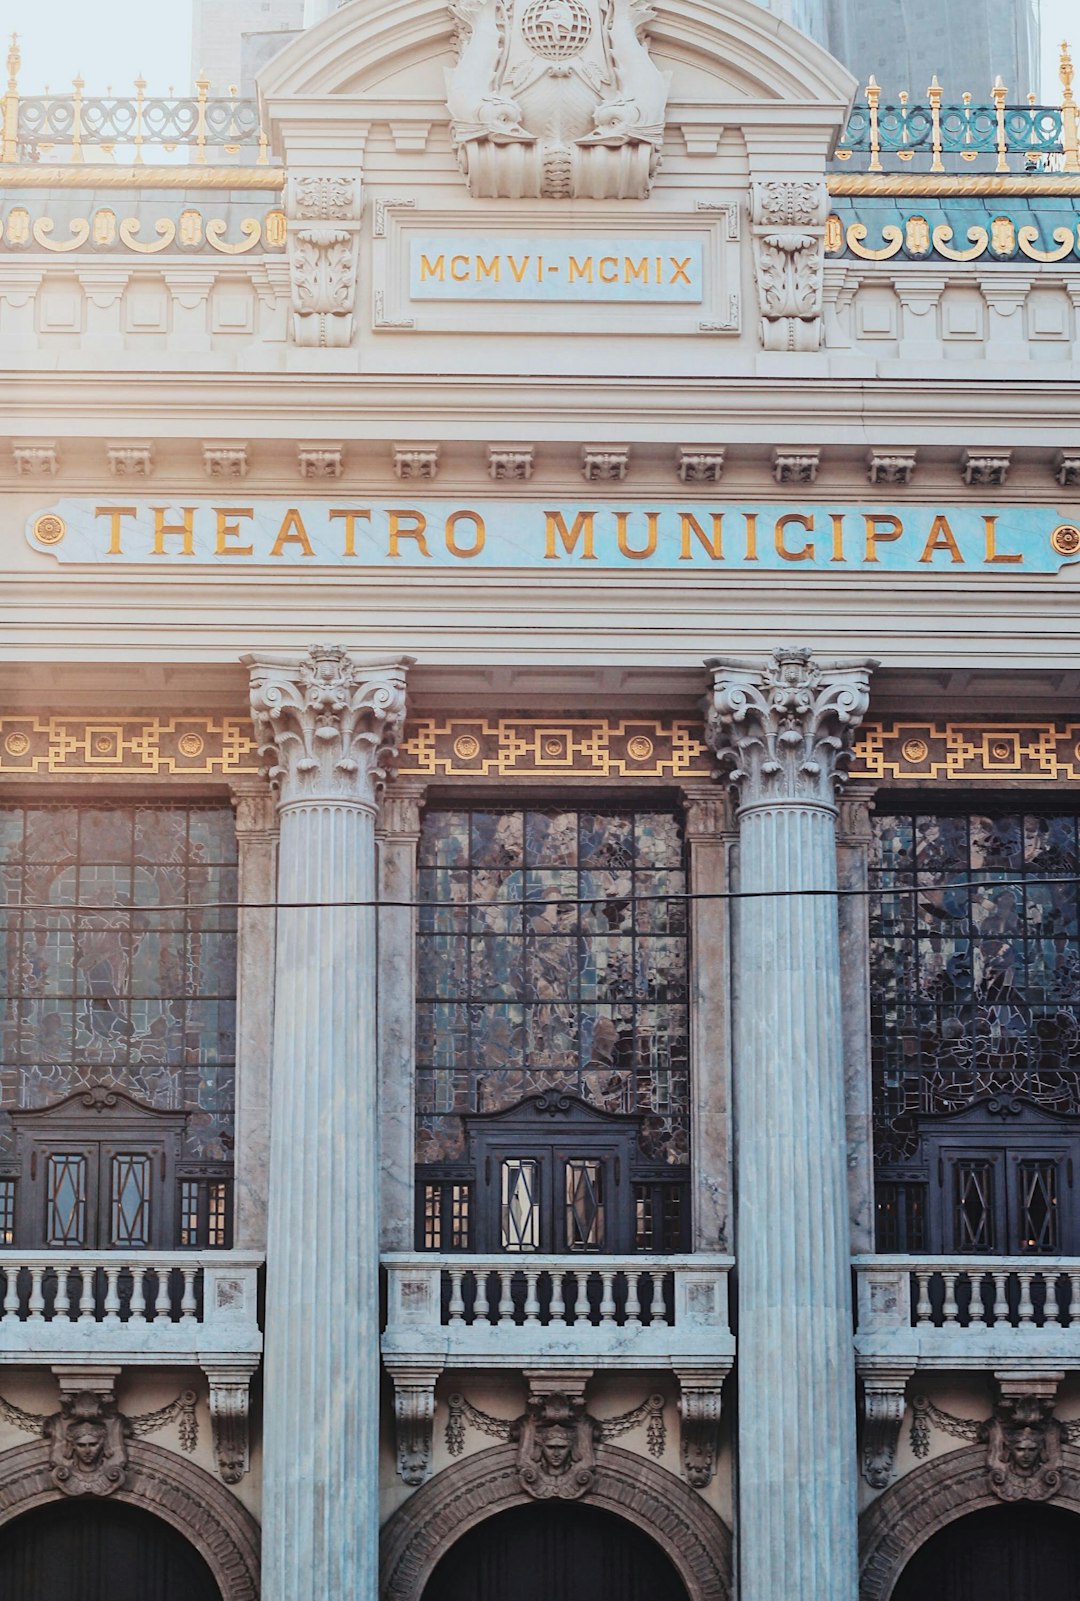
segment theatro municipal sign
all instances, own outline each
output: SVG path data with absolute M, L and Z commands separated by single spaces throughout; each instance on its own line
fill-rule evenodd
M 894 506 L 887 503 L 802 505 L 691 500 L 681 502 L 473 500 L 466 506 L 450 500 L 379 500 L 343 495 L 335 499 L 298 501 L 233 498 L 62 499 L 30 516 L 25 534 L 32 549 L 61 563 L 159 568 L 207 565 L 220 569 L 282 568 L 537 569 L 816 571 L 1056 573 L 1063 564 L 1080 559 L 1080 510 L 1024 506 Z

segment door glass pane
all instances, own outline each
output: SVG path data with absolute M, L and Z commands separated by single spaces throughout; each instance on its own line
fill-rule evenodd
M 594 1160 L 570 1160 L 565 1165 L 565 1202 L 566 1214 L 565 1231 L 567 1248 L 571 1251 L 598 1251 L 603 1249 L 604 1241 L 603 1171 L 601 1162 Z
M 118 1154 L 111 1158 L 111 1210 L 110 1245 L 116 1248 L 146 1248 L 150 1242 L 150 1211 L 151 1157 L 145 1154 Z
M 958 1161 L 955 1165 L 955 1249 L 961 1252 L 986 1252 L 995 1250 L 993 1174 L 992 1164 L 984 1161 Z
M 0 1246 L 11 1246 L 14 1242 L 15 1179 L 0 1179 Z
M 538 1163 L 534 1160 L 509 1159 L 501 1163 L 501 1233 L 503 1251 L 537 1251 L 540 1246 L 539 1185 Z
M 1019 1199 L 1020 1203 L 1019 1236 L 1020 1247 L 1024 1252 L 1053 1253 L 1059 1249 L 1057 1186 L 1057 1163 L 1032 1161 L 1019 1163 Z
M 85 1155 L 57 1153 L 49 1156 L 47 1162 L 47 1193 L 46 1242 L 48 1246 L 86 1246 L 87 1161 Z

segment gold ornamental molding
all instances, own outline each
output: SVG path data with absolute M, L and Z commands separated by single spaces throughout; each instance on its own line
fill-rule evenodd
M 122 166 L 103 164 L 37 164 L 20 167 L 4 166 L 0 178 L 0 189 L 72 189 L 175 190 L 253 190 L 279 192 L 285 187 L 285 169 L 254 166 L 200 167 L 191 164 Z
M 918 197 L 1038 196 L 1044 198 L 1080 196 L 1080 173 L 1004 174 L 989 173 L 920 175 L 900 173 L 830 173 L 827 178 L 828 194 L 836 196 L 895 196 Z
M 695 719 L 481 718 L 415 719 L 408 724 L 396 766 L 401 776 L 428 780 L 545 778 L 666 781 L 710 779 L 715 767 Z M 116 716 L 14 716 L 0 717 L 0 776 L 9 778 L 95 777 L 204 779 L 252 775 L 261 771 L 253 729 L 247 718 Z M 1080 782 L 1080 721 L 943 722 L 914 720 L 864 724 L 856 738 L 850 777 L 861 781 L 976 782 L 1013 779 L 1030 784 Z

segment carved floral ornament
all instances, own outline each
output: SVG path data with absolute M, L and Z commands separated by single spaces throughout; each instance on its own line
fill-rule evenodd
M 751 191 L 751 223 L 763 345 L 766 350 L 815 351 L 821 344 L 825 223 L 828 213 L 828 196 L 824 179 L 794 180 L 769 179 L 754 182 Z
M 646 0 L 451 0 L 459 47 L 458 64 L 446 75 L 452 139 L 471 194 L 476 198 L 647 198 L 660 161 L 669 79 L 651 61 L 645 29 L 654 14 Z

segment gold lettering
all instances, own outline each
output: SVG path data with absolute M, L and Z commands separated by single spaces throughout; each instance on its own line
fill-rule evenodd
M 569 261 L 569 282 L 573 283 L 577 278 L 582 277 L 590 284 L 593 280 L 593 260 L 591 256 L 587 257 L 580 263 L 571 255 Z
M 938 550 L 949 550 L 952 563 L 963 563 L 963 558 L 946 516 L 938 514 L 934 519 L 923 552 L 919 558 L 919 563 L 932 563 L 934 552 Z
M 495 282 L 500 282 L 501 272 L 501 258 L 498 254 L 491 258 L 490 263 L 485 262 L 483 256 L 476 256 L 476 269 L 477 281 L 484 277 L 493 278 Z
M 453 281 L 460 282 L 467 281 L 469 276 L 469 258 L 464 255 L 457 255 L 451 258 L 450 267 L 450 274 Z M 458 271 L 458 264 L 463 264 L 463 271 Z
M 431 557 L 425 537 L 426 517 L 420 511 L 409 509 L 389 510 L 388 556 L 394 558 L 400 557 L 399 542 L 400 538 L 408 538 L 415 541 L 423 557 Z M 409 519 L 412 526 L 404 526 L 403 519 Z
M 217 520 L 217 531 L 215 555 L 250 556 L 254 554 L 253 546 L 241 546 L 229 544 L 228 541 L 240 537 L 239 518 L 254 518 L 254 508 L 215 508 Z
M 616 258 L 608 256 L 600 259 L 598 268 L 600 280 L 606 283 L 615 283 L 618 279 L 618 263 Z M 609 274 L 604 271 L 606 266 L 610 266 L 612 270 Z
M 894 542 L 902 536 L 903 526 L 901 519 L 893 514 L 866 514 L 864 518 L 866 533 L 866 545 L 865 562 L 870 563 L 878 563 L 877 546 L 878 542 Z
M 996 526 L 997 516 L 984 515 L 983 519 L 985 528 L 986 540 L 986 564 L 1021 564 L 1024 558 L 1022 553 L 999 553 L 996 544 L 997 533 Z
M 450 553 L 456 557 L 466 559 L 479 555 L 484 548 L 486 531 L 483 519 L 478 513 L 470 510 L 461 510 L 450 514 L 446 519 L 445 534 L 446 544 Z M 459 545 L 456 539 L 456 528 L 459 520 L 471 521 L 474 526 L 474 540 L 472 546 L 467 548 Z
M 165 520 L 169 508 L 165 507 L 152 508 L 154 515 L 154 536 L 153 555 L 165 555 L 164 539 L 169 536 L 180 536 L 183 540 L 181 555 L 194 556 L 193 537 L 193 523 L 195 507 L 180 508 L 183 519 L 181 524 L 168 524 Z
M 596 560 L 593 546 L 595 511 L 582 511 L 577 514 L 572 529 L 568 531 L 564 517 L 560 511 L 547 511 L 545 515 L 545 535 L 546 539 L 545 560 L 559 559 L 556 547 L 556 534 L 561 541 L 566 554 L 573 555 L 579 538 L 583 541 L 582 558 L 589 560 Z
M 312 558 L 315 554 L 311 546 L 305 527 L 298 509 L 290 508 L 286 514 L 270 554 L 271 558 L 275 558 L 283 554 L 285 544 L 299 543 L 303 556 Z
M 420 283 L 430 278 L 445 281 L 445 256 L 439 255 L 433 263 L 426 255 L 421 255 L 420 266 Z
M 832 513 L 831 517 L 832 539 L 832 552 L 831 561 L 836 562 L 845 562 L 843 547 L 843 514 Z
M 710 538 L 694 515 L 687 513 L 680 513 L 681 552 L 679 560 L 692 560 L 691 535 L 695 537 L 712 560 L 723 560 L 722 541 L 723 513 L 712 513 L 712 533 Z
M 659 512 L 646 512 L 646 543 L 644 548 L 637 548 L 630 545 L 628 538 L 627 526 L 630 512 L 620 511 L 615 514 L 616 518 L 617 540 L 619 551 L 628 558 L 635 560 L 647 559 L 654 554 L 657 546 Z
M 678 259 L 673 257 L 668 257 L 672 270 L 669 283 L 673 284 L 681 282 L 690 285 L 688 269 L 691 258 Z
M 629 283 L 633 280 L 638 280 L 647 285 L 650 280 L 650 263 L 648 258 L 641 258 L 636 265 L 630 258 L 624 258 L 624 282 Z
M 519 270 L 513 256 L 508 256 L 509 265 L 516 282 L 521 283 L 531 258 L 530 256 L 524 256 Z
M 345 520 L 343 557 L 353 557 L 357 555 L 355 540 L 356 536 L 356 521 L 361 518 L 366 519 L 370 526 L 371 514 L 370 509 L 332 509 L 329 513 L 329 520 Z
M 746 529 L 746 559 L 748 561 L 758 561 L 757 538 L 757 513 L 745 513 Z
M 814 515 L 792 514 L 784 515 L 777 519 L 774 538 L 776 550 L 783 560 L 792 561 L 814 560 L 815 548 L 812 542 L 806 541 L 798 551 L 788 550 L 785 541 L 785 531 L 788 525 L 797 525 L 811 533 L 814 528 Z
M 136 507 L 107 506 L 96 508 L 95 515 L 99 518 L 107 516 L 111 519 L 110 528 L 110 542 L 106 553 L 110 555 L 122 555 L 121 538 L 121 521 L 125 516 L 136 517 L 138 512 Z

